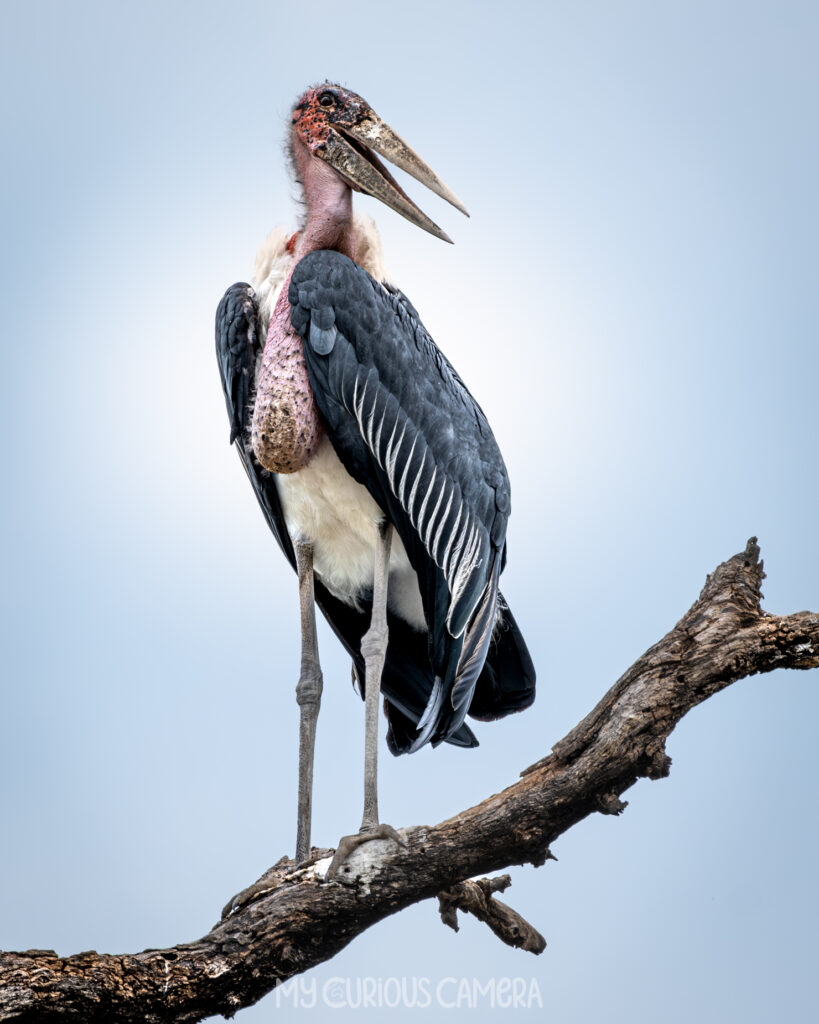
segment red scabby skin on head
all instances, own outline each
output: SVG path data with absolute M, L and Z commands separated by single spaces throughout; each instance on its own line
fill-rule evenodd
M 312 152 L 329 138 L 330 128 L 328 117 L 328 111 L 319 104 L 319 96 L 323 89 L 315 87 L 308 90 L 295 105 L 292 118 L 293 128 Z
M 314 155 L 321 151 L 334 131 L 333 126 L 349 128 L 366 121 L 373 116 L 372 109 L 362 97 L 349 90 L 328 82 L 308 89 L 294 106 L 292 118 L 293 131 Z

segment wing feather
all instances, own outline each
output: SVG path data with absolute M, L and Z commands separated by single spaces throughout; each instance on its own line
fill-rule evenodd
M 270 528 L 287 559 L 295 569 L 295 555 L 276 490 L 273 476 L 256 461 L 247 437 L 251 414 L 251 394 L 255 377 L 255 368 L 261 345 L 258 329 L 258 307 L 253 287 L 240 281 L 228 289 L 219 304 L 216 315 L 216 350 L 230 426 L 230 443 L 235 444 L 242 463 Z
M 260 319 L 256 295 L 250 285 L 240 282 L 228 289 L 219 305 L 216 316 L 216 350 L 230 427 L 230 442 L 234 443 L 268 525 L 294 570 L 296 566 L 295 555 L 284 517 L 274 475 L 265 470 L 255 458 L 248 440 L 255 369 L 260 350 Z M 383 680 L 384 693 L 391 705 L 389 744 L 394 754 L 407 752 L 413 747 L 409 736 L 427 704 L 435 681 L 427 664 L 426 639 L 389 613 L 389 642 Z M 353 659 L 359 677 L 363 678 L 364 666 L 360 651 L 361 638 L 371 622 L 369 608 L 349 606 L 331 594 L 317 577 L 315 583 L 316 601 L 334 631 Z M 456 746 L 476 746 L 477 740 L 465 724 L 446 738 Z M 339 386 L 344 389 L 345 362 L 337 365 Z
M 368 489 L 398 531 L 418 578 L 430 637 L 430 654 L 436 682 L 420 720 L 417 741 L 440 741 L 460 728 L 487 654 L 498 603 L 498 578 L 503 558 L 509 506 L 509 486 L 505 466 L 483 412 L 426 331 L 402 293 L 386 289 L 343 254 L 321 250 L 305 257 L 294 271 L 289 293 L 292 324 L 303 340 L 311 387 L 337 453 L 348 471 Z M 324 330 L 333 324 L 334 340 L 330 350 L 313 327 Z

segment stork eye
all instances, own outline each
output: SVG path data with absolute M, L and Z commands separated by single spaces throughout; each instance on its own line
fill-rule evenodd
M 319 97 L 318 103 L 325 108 L 334 106 L 336 102 L 336 98 L 333 93 L 325 91 Z

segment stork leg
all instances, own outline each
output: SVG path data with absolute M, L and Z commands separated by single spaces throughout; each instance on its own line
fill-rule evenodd
M 361 642 L 361 650 L 365 663 L 365 753 L 364 776 L 364 808 L 361 828 L 358 834 L 342 837 L 326 875 L 327 880 L 332 879 L 352 851 L 363 843 L 377 838 L 392 839 L 402 846 L 407 845 L 392 826 L 379 823 L 377 793 L 378 711 L 380 702 L 381 680 L 386 654 L 388 639 L 387 614 L 387 594 L 392 525 L 386 520 L 379 524 L 376 549 L 371 623 Z
M 313 565 L 313 547 L 310 543 L 295 542 L 299 592 L 302 649 L 301 654 L 301 673 L 296 688 L 296 698 L 300 708 L 300 724 L 296 863 L 307 860 L 310 853 L 313 772 L 316 726 L 323 686 L 323 680 L 319 660 L 316 628 Z

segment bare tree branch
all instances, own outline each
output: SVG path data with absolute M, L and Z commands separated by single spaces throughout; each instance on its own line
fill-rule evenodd
M 494 892 L 503 891 L 511 885 L 511 877 L 507 874 L 495 878 L 464 881 L 438 894 L 440 914 L 443 922 L 457 932 L 458 928 L 456 909 L 471 914 L 484 923 L 506 944 L 538 955 L 546 948 L 546 942 L 542 935 L 515 911 L 504 903 L 494 898 Z
M 332 851 L 314 851 L 311 863 L 298 869 L 286 857 L 228 905 L 226 916 L 199 941 L 131 955 L 102 955 L 92 952 L 61 959 L 47 950 L 0 954 L 0 1021 L 101 1021 L 188 1022 L 219 1013 L 229 1015 L 263 997 L 274 985 L 331 958 L 366 928 L 414 903 L 444 893 L 444 903 L 471 908 L 483 902 L 487 917 L 494 883 L 483 880 L 476 889 L 462 884 L 466 878 L 518 864 L 542 864 L 550 856 L 549 844 L 591 812 L 619 813 L 625 805 L 620 796 L 641 777 L 659 778 L 668 774 L 670 763 L 664 744 L 680 717 L 703 700 L 741 678 L 781 667 L 804 669 L 819 667 L 819 613 L 772 616 L 760 610 L 762 569 L 755 537 L 743 552 L 724 562 L 708 578 L 699 598 L 678 624 L 623 675 L 585 719 L 508 789 L 433 827 L 417 826 L 402 830 L 406 849 L 382 840 L 363 845 L 350 857 L 341 882 L 323 883 Z

